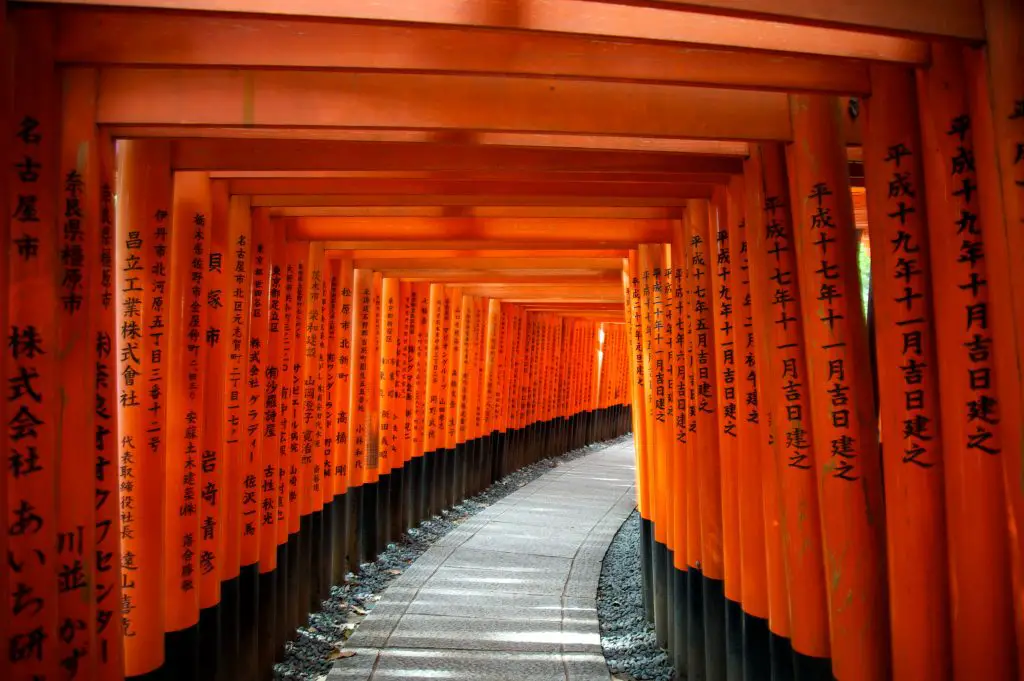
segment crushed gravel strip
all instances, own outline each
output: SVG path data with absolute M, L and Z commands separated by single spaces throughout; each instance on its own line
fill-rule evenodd
M 603 561 L 598 591 L 597 604 L 603 650 L 610 670 L 615 678 L 626 681 L 668 681 L 677 677 L 666 652 L 657 645 L 654 627 L 647 620 L 644 614 L 641 584 L 642 580 L 639 547 L 641 535 L 640 514 L 635 510 L 623 524 L 610 544 Z
M 321 611 L 310 614 L 308 626 L 298 628 L 296 638 L 286 644 L 285 659 L 274 666 L 274 679 L 279 680 L 323 681 L 337 659 L 343 655 L 343 645 L 374 606 L 389 583 L 395 579 L 435 542 L 467 519 L 558 466 L 617 444 L 629 441 L 630 434 L 616 439 L 583 447 L 560 456 L 542 460 L 512 473 L 478 494 L 409 530 L 400 542 L 390 544 L 374 563 L 362 563 L 358 574 L 348 573 L 345 584 L 332 586 L 330 599 L 321 602 Z

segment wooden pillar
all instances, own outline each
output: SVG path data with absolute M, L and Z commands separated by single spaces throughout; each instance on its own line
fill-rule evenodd
M 884 460 L 893 671 L 894 678 L 948 679 L 950 664 L 949 606 L 942 448 L 939 436 L 939 402 L 931 294 L 932 268 L 928 259 L 921 146 L 913 74 L 907 69 L 873 64 L 870 71 L 874 94 L 865 101 L 865 166 L 869 229 L 872 245 L 872 275 L 882 440 Z
M 352 417 L 351 387 L 353 380 L 354 365 L 352 332 L 355 327 L 355 301 L 352 258 L 344 257 L 337 260 L 338 298 L 338 315 L 337 320 L 336 363 L 337 379 L 335 383 L 334 401 L 336 414 L 335 450 L 334 493 L 336 497 L 347 492 L 351 484 L 351 471 L 352 444 L 349 438 L 349 430 Z
M 227 284 L 226 304 L 229 308 L 228 323 L 228 356 L 224 436 L 224 504 L 224 557 L 222 563 L 222 579 L 226 581 L 238 579 L 241 561 L 243 538 L 241 509 L 244 483 L 243 424 L 246 385 L 244 377 L 248 347 L 249 322 L 247 289 L 249 280 L 251 222 L 249 218 L 249 199 L 239 196 L 232 196 L 229 201 L 228 214 L 228 237 L 226 247 L 225 262 L 230 274 Z
M 175 173 L 171 217 L 169 284 L 165 306 L 166 370 L 166 460 L 164 538 L 164 591 L 167 602 L 165 625 L 168 636 L 168 667 L 182 673 L 195 673 L 198 669 L 198 639 L 199 601 L 202 500 L 201 459 L 203 396 L 199 381 L 205 370 L 203 335 L 205 311 L 203 282 L 207 231 L 206 218 L 209 213 L 209 178 L 203 173 Z
M 96 677 L 102 652 L 97 647 L 97 598 L 89 597 L 99 593 L 100 566 L 109 576 L 114 570 L 109 549 L 103 567 L 93 561 L 101 553 L 96 540 L 118 534 L 109 520 L 98 526 L 97 504 L 117 506 L 116 485 L 112 485 L 111 464 L 83 455 L 82 434 L 95 431 L 107 447 L 112 446 L 113 434 L 108 437 L 113 399 L 101 393 L 100 410 L 83 408 L 96 402 L 98 377 L 109 385 L 112 379 L 107 362 L 112 353 L 111 338 L 113 319 L 102 307 L 100 216 L 101 190 L 100 147 L 110 144 L 100 136 L 94 121 L 96 74 L 92 69 L 68 69 L 64 73 L 60 142 L 59 192 L 56 204 L 61 228 L 57 247 L 60 255 L 58 325 L 56 349 L 59 398 L 57 438 L 58 486 L 55 517 L 58 632 L 56 653 L 65 673 Z M 109 268 L 105 273 L 111 296 L 107 305 L 112 313 L 112 281 Z M 117 582 L 108 577 L 105 589 L 109 592 Z M 16 476 L 24 462 L 19 458 L 14 460 Z M 107 625 L 113 613 L 106 599 Z M 82 483 L 96 477 L 97 486 Z M 105 341 L 98 343 L 97 333 L 104 333 Z M 108 498 L 112 487 L 116 496 Z M 104 484 L 103 497 L 98 487 Z M 109 318 L 109 325 L 100 325 Z
M 885 558 L 881 477 L 872 373 L 862 369 L 870 365 L 864 315 L 860 296 L 855 235 L 844 148 L 839 135 L 839 101 L 827 96 L 793 96 L 790 101 L 795 138 L 801 141 L 787 149 L 792 166 L 791 197 L 807 361 L 811 419 L 814 425 L 815 459 L 819 481 L 823 542 L 829 599 L 833 670 L 842 679 L 878 679 L 889 673 L 889 646 L 885 631 L 887 604 L 884 570 Z
M 746 220 L 744 176 L 733 176 L 727 187 L 727 223 L 734 276 L 733 297 L 737 331 L 735 360 L 737 377 L 737 511 L 742 609 L 745 614 L 743 628 L 744 679 L 751 681 L 765 677 L 770 670 L 768 627 L 769 603 L 766 558 L 766 533 L 762 460 L 768 453 L 762 427 L 761 407 L 758 394 L 757 331 L 754 326 L 749 263 L 750 243 Z
M 711 225 L 708 244 L 710 284 L 710 300 L 713 317 L 714 348 L 717 361 L 717 369 L 714 379 L 719 399 L 717 413 L 718 428 L 717 437 L 721 469 L 723 574 L 726 603 L 726 619 L 727 679 L 740 679 L 742 675 L 742 624 L 740 604 L 742 600 L 738 483 L 739 466 L 738 433 L 739 377 L 742 358 L 740 340 L 742 329 L 738 310 L 740 302 L 734 292 L 738 284 L 739 274 L 736 262 L 739 256 L 739 242 L 730 238 L 730 221 L 725 187 L 717 187 L 710 207 Z
M 122 632 L 125 648 L 125 675 L 131 677 L 156 671 L 164 665 L 164 636 L 165 604 L 163 579 L 164 542 L 163 523 L 165 491 L 165 423 L 167 372 L 168 275 L 170 270 L 170 236 L 171 176 L 169 168 L 169 145 L 159 141 L 129 141 L 118 144 L 116 261 L 118 270 L 117 363 L 119 469 L 121 537 Z
M 5 645 L 4 667 L 18 681 L 55 676 L 66 650 L 57 637 L 59 615 L 67 599 L 59 594 L 56 563 L 60 560 L 54 536 L 63 527 L 56 500 L 62 473 L 59 462 L 61 414 L 58 397 L 61 341 L 58 326 L 68 315 L 61 300 L 66 294 L 54 274 L 60 268 L 57 208 L 64 192 L 60 192 L 60 148 L 59 87 L 53 64 L 53 26 L 49 13 L 34 12 L 17 18 L 5 34 L 14 61 L 3 60 L 3 66 L 13 74 L 9 119 L 5 117 L 5 162 L 3 190 L 6 194 L 5 235 L 2 306 L 6 308 L 4 382 L 7 387 L 4 434 L 6 504 L 4 508 L 8 559 L 3 568 L 9 579 L 4 595 Z
M 1011 512 L 1011 552 L 1018 652 L 1024 649 L 1024 528 L 1024 492 L 1018 482 L 1024 474 L 1024 424 L 1024 321 L 1024 214 L 1024 77 L 1018 65 L 1024 60 L 1024 8 L 1013 0 L 985 0 L 982 4 L 985 16 L 987 42 L 984 50 L 967 50 L 968 81 L 971 85 L 971 114 L 976 123 L 975 148 L 980 200 L 986 235 L 993 341 L 999 349 L 995 355 L 996 381 L 1000 404 L 1005 489 Z M 1024 654 L 1018 653 L 1018 676 L 1024 676 Z
M 953 678 L 1008 678 L 1016 668 L 1009 543 L 1003 473 L 1001 429 L 1004 418 L 999 405 L 994 356 L 1001 352 L 992 335 L 993 312 L 989 304 L 988 254 L 995 249 L 988 242 L 987 217 L 981 210 L 973 140 L 979 124 L 971 118 L 963 54 L 958 47 L 934 44 L 932 66 L 917 73 L 929 233 L 928 246 L 934 271 L 935 321 L 943 459 L 946 475 L 947 537 L 950 559 Z
M 718 405 L 720 398 L 715 383 L 718 361 L 713 313 L 713 287 L 712 270 L 716 267 L 709 201 L 698 200 L 689 202 L 687 213 L 689 227 L 691 300 L 693 320 L 693 350 L 695 365 L 694 425 L 695 457 L 700 501 L 701 568 L 703 592 L 706 674 L 712 679 L 726 678 L 725 645 L 725 622 L 722 487 L 718 434 Z
M 809 665 L 827 669 L 830 652 L 820 523 L 805 521 L 819 517 L 817 481 L 814 471 L 813 428 L 810 419 L 809 393 L 795 247 L 784 158 L 779 144 L 755 146 L 745 165 L 745 180 L 751 297 L 758 366 L 762 367 L 759 395 L 763 419 L 767 414 L 768 449 L 763 453 L 765 526 L 769 581 L 769 626 L 775 637 L 773 644 L 783 643 L 778 638 L 791 638 L 793 651 L 809 659 Z M 777 646 L 772 648 L 772 664 L 787 669 L 787 660 Z

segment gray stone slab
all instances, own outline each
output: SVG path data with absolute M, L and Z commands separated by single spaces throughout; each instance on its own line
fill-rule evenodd
M 445 651 L 389 649 L 382 652 L 378 666 L 373 676 L 373 681 L 405 681 L 436 678 L 448 681 L 565 681 L 565 668 L 561 655 L 548 653 L 499 653 L 487 651 L 450 650 Z
M 425 587 L 419 591 L 416 597 L 408 606 L 407 613 L 435 615 L 457 615 L 461 617 L 504 619 L 534 619 L 538 621 L 559 622 L 563 616 L 563 598 L 554 594 L 526 594 L 498 593 L 458 588 Z
M 560 652 L 563 641 L 560 622 L 525 619 L 486 619 L 463 617 L 424 615 L 408 613 L 401 620 L 387 642 L 387 647 L 444 649 L 455 650 L 488 650 L 530 652 Z
M 568 569 L 562 569 L 548 573 L 542 572 L 526 573 L 489 569 L 454 567 L 443 566 L 437 570 L 428 583 L 433 588 L 459 588 L 492 593 L 549 594 L 562 595 L 568 575 Z
M 568 575 L 572 563 L 571 559 L 530 554 L 513 553 L 462 546 L 455 550 L 445 562 L 443 567 L 456 567 L 501 570 L 508 574 L 523 574 L 527 575 L 546 574 L 560 574 L 564 577 Z

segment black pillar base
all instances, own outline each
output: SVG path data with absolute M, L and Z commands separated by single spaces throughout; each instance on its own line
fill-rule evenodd
M 331 505 L 333 540 L 333 553 L 331 579 L 332 585 L 341 584 L 344 580 L 347 569 L 348 538 L 351 531 L 349 524 L 348 494 L 336 495 Z
M 726 597 L 725 602 L 726 628 L 725 636 L 726 650 L 726 681 L 743 681 L 745 664 L 743 638 L 743 622 L 744 614 L 741 604 Z
M 691 565 L 687 569 L 687 595 L 688 621 L 687 638 L 688 660 L 687 664 L 688 672 L 688 681 L 703 681 L 707 678 L 706 673 L 705 636 L 703 575 L 699 569 Z
M 236 666 L 239 653 L 239 581 L 237 577 L 221 582 L 220 619 L 221 630 L 220 641 L 220 647 L 218 651 L 218 662 L 219 678 L 223 681 L 231 681 L 234 670 Z
M 653 528 L 650 520 L 641 517 L 641 532 L 640 549 L 641 571 L 644 611 L 648 622 L 653 624 L 654 620 L 653 560 L 652 552 L 653 542 Z
M 259 599 L 258 609 L 259 613 L 258 621 L 259 681 L 269 681 L 272 677 L 272 669 L 278 655 L 277 632 L 277 590 L 278 582 L 276 574 L 277 570 L 259 573 L 258 581 Z
M 669 647 L 673 664 L 677 671 L 679 679 L 685 677 L 688 671 L 688 613 L 687 604 L 688 600 L 687 571 L 678 569 L 673 565 L 671 569 L 671 579 L 674 583 L 675 598 L 672 603 L 674 626 Z
M 234 678 L 240 681 L 253 681 L 259 678 L 260 667 L 259 662 L 259 647 L 258 630 L 260 597 L 259 596 L 259 580 L 258 563 L 240 567 L 239 582 L 240 588 L 239 611 L 240 631 L 238 664 Z
M 199 659 L 200 637 L 198 621 L 196 624 L 181 630 L 172 632 L 166 632 L 164 637 L 165 653 L 164 672 L 169 679 L 194 679 L 198 677 L 200 665 Z
M 794 653 L 790 639 L 770 632 L 769 646 L 771 661 L 771 681 L 795 681 Z
M 392 479 L 390 516 L 391 524 L 390 534 L 392 541 L 400 541 L 404 534 L 406 529 L 406 468 L 404 464 L 400 467 L 392 469 L 390 475 Z
M 377 486 L 375 525 L 377 536 L 377 551 L 370 560 L 373 560 L 386 549 L 391 540 L 391 489 L 392 479 L 390 473 L 379 475 Z
M 802 654 L 794 650 L 793 653 L 795 676 L 796 681 L 833 681 L 831 660 L 827 658 L 814 657 Z
M 203 681 L 215 681 L 222 676 L 219 669 L 219 652 L 221 641 L 220 603 L 200 610 L 199 625 L 200 640 L 199 661 L 199 674 L 197 678 Z
M 767 620 L 743 612 L 743 656 L 744 660 L 743 675 L 743 681 L 772 681 L 772 666 L 770 646 L 770 634 Z
M 652 572 L 654 588 L 654 597 L 655 629 L 657 644 L 663 649 L 667 647 L 668 638 L 667 615 L 669 604 L 667 590 L 668 568 L 668 561 L 667 548 L 660 542 L 654 539 L 652 552 L 653 560 L 653 568 Z
M 361 487 L 361 507 L 359 515 L 359 528 L 360 542 L 359 563 L 372 562 L 379 553 L 379 545 L 376 525 L 377 517 L 377 507 L 378 483 L 364 483 Z
M 716 680 L 727 678 L 726 658 L 726 626 L 724 584 L 721 580 L 708 578 L 705 574 L 703 581 L 704 600 L 706 673 L 709 679 Z
M 361 530 L 361 524 L 363 497 L 363 486 L 348 487 L 344 495 L 347 520 L 347 531 L 345 544 L 346 548 L 346 572 L 358 572 L 359 564 L 362 553 L 361 545 L 362 541 Z

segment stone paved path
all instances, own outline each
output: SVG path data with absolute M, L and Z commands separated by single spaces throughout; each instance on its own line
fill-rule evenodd
M 616 531 L 635 506 L 632 442 L 611 446 L 558 467 L 476 515 L 437 542 L 394 581 L 345 646 L 357 655 L 337 662 L 328 680 L 408 681 L 415 678 L 475 681 L 606 681 L 610 678 L 601 649 L 595 598 L 603 556 Z

